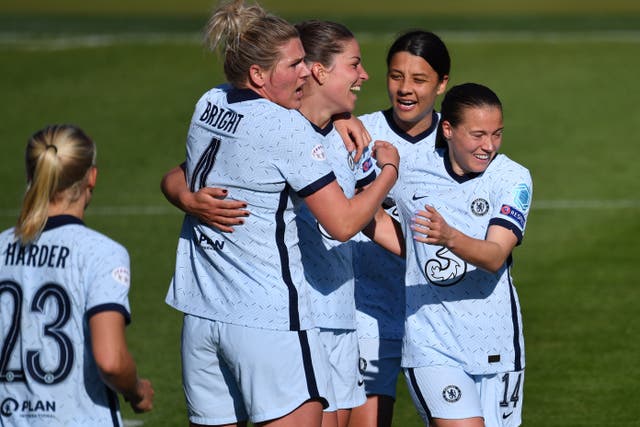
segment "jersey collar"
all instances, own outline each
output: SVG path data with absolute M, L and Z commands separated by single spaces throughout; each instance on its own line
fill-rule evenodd
M 413 144 L 417 143 L 436 131 L 439 121 L 438 114 L 434 111 L 432 111 L 432 122 L 430 127 L 416 136 L 411 136 L 409 135 L 397 125 L 393 118 L 393 109 L 389 107 L 389 109 L 382 111 L 385 118 L 390 129 L 400 137 Z
M 43 231 L 49 230 L 69 224 L 73 224 L 84 225 L 84 222 L 80 218 L 70 215 L 59 215 L 53 216 L 48 218 Z
M 259 94 L 254 91 L 250 89 L 244 88 L 235 88 L 231 86 L 227 88 L 227 102 L 230 104 L 246 101 L 258 99 L 263 98 Z
M 310 121 L 309 122 L 315 131 L 319 134 L 326 137 L 333 129 L 334 128 L 333 123 L 331 120 L 324 128 L 320 128 Z
M 473 179 L 483 174 L 482 172 L 478 173 L 470 173 L 462 175 L 456 174 L 453 170 L 449 155 L 448 147 L 444 147 L 446 148 L 439 149 L 442 153 L 445 168 L 450 177 L 454 180 L 459 183 L 463 183 Z

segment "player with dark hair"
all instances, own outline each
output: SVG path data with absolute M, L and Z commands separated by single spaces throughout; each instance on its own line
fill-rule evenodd
M 390 193 L 396 202 L 405 242 L 398 237 L 393 218 L 382 211 L 367 231 L 376 235 L 376 240 L 396 254 L 406 253 L 406 317 L 402 356 L 402 365 L 415 404 L 424 422 L 437 427 L 520 426 L 525 362 L 520 305 L 511 275 L 512 251 L 522 240 L 531 203 L 532 181 L 528 170 L 499 152 L 504 128 L 501 101 L 491 89 L 475 83 L 467 83 L 450 88 L 442 102 L 438 149 L 425 147 L 402 171 L 398 183 Z
M 149 381 L 138 377 L 135 363 L 128 350 L 125 338 L 125 325 L 130 322 L 128 294 L 130 284 L 129 257 L 125 248 L 107 237 L 85 226 L 83 222 L 84 212 L 91 199 L 97 177 L 95 144 L 81 129 L 70 125 L 53 125 L 36 132 L 29 140 L 26 151 L 26 166 L 28 185 L 16 227 L 0 233 L 0 350 L 0 424 L 15 426 L 122 426 L 116 393 L 121 393 L 136 413 L 150 411 L 154 392 Z
M 391 427 L 397 380 L 400 370 L 402 339 L 404 332 L 405 294 L 404 285 L 405 263 L 403 259 L 385 250 L 361 233 L 353 239 L 356 307 L 357 311 L 357 330 L 360 348 L 360 364 L 368 402 L 352 411 L 350 427 Z M 373 137 L 391 142 L 400 152 L 400 176 L 411 167 L 411 163 L 421 150 L 431 150 L 435 144 L 439 115 L 434 109 L 436 98 L 445 91 L 450 71 L 450 57 L 444 42 L 436 35 L 428 31 L 414 30 L 400 35 L 390 47 L 387 56 L 387 87 L 391 108 L 364 115 L 359 118 Z M 388 197 L 383 206 L 389 214 L 397 217 L 397 210 L 393 198 Z

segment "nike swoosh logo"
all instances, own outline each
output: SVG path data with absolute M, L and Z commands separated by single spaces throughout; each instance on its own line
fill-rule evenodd
M 502 418 L 505 419 L 509 417 L 514 413 L 512 412 L 511 412 L 507 414 L 502 414 Z
M 359 380 L 357 383 L 358 387 L 362 386 L 364 383 L 364 381 L 363 380 Z
M 412 199 L 415 201 L 418 200 L 428 197 L 427 195 L 419 196 L 417 196 L 414 194 Z

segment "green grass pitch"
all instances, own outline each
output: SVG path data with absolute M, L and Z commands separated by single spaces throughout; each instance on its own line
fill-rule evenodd
M 527 360 L 523 422 L 530 427 L 640 426 L 640 411 L 636 402 L 640 389 L 639 302 L 640 175 L 636 164 L 640 154 L 640 83 L 640 5 L 632 1 L 524 1 L 505 0 L 434 2 L 407 0 L 395 11 L 390 1 L 328 1 L 318 3 L 265 0 L 261 4 L 294 21 L 310 17 L 343 21 L 355 31 L 361 43 L 365 65 L 371 77 L 359 94 L 358 113 L 387 107 L 384 53 L 398 31 L 419 26 L 439 33 L 450 48 L 452 59 L 451 85 L 473 80 L 492 86 L 504 101 L 506 127 L 502 151 L 530 169 L 534 180 L 534 199 L 524 243 L 514 251 L 514 276 L 522 304 Z M 202 92 L 223 80 L 218 60 L 199 45 L 199 32 L 213 4 L 204 0 L 173 1 L 155 0 L 97 2 L 25 0 L 9 0 L 0 4 L 0 228 L 14 224 L 24 186 L 23 149 L 29 133 L 51 122 L 71 122 L 81 125 L 98 143 L 99 183 L 85 222 L 126 245 L 132 258 L 132 322 L 127 335 L 142 374 L 155 382 L 156 410 L 140 417 L 124 407 L 124 418 L 159 427 L 187 425 L 179 359 L 180 315 L 163 303 L 172 271 L 181 215 L 164 200 L 158 188 L 161 175 L 184 157 L 184 139 L 194 104 Z M 420 424 L 401 379 L 394 423 L 395 427 L 412 427 Z

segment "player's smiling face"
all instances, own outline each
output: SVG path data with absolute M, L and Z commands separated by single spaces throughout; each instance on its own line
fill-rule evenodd
M 448 142 L 449 150 L 449 156 L 453 170 L 456 174 L 461 175 L 472 173 L 479 173 L 485 171 L 497 153 L 501 145 L 503 130 L 503 120 L 501 108 L 495 106 L 482 106 L 478 107 L 468 107 L 464 109 L 461 116 L 462 120 L 455 127 L 445 120 L 442 124 L 443 135 Z
M 405 51 L 394 53 L 390 61 L 387 76 L 387 85 L 388 93 L 393 109 L 394 118 L 397 125 L 410 135 L 414 136 L 428 129 L 431 125 L 432 113 L 436 97 L 445 91 L 449 76 L 445 76 L 440 82 L 438 74 L 425 59 Z
M 281 47 L 279 59 L 272 69 L 265 72 L 264 96 L 268 99 L 286 108 L 293 109 L 299 109 L 302 97 L 302 87 L 311 73 L 304 62 L 304 50 L 301 42 L 299 38 L 295 38 L 290 40 Z
M 368 80 L 369 76 L 362 65 L 359 45 L 354 38 L 343 43 L 343 51 L 333 56 L 333 64 L 327 68 L 328 73 L 323 86 L 326 93 L 334 109 L 331 114 L 336 114 L 353 111 L 357 97 L 356 93 L 360 91 L 361 86 L 364 81 Z

